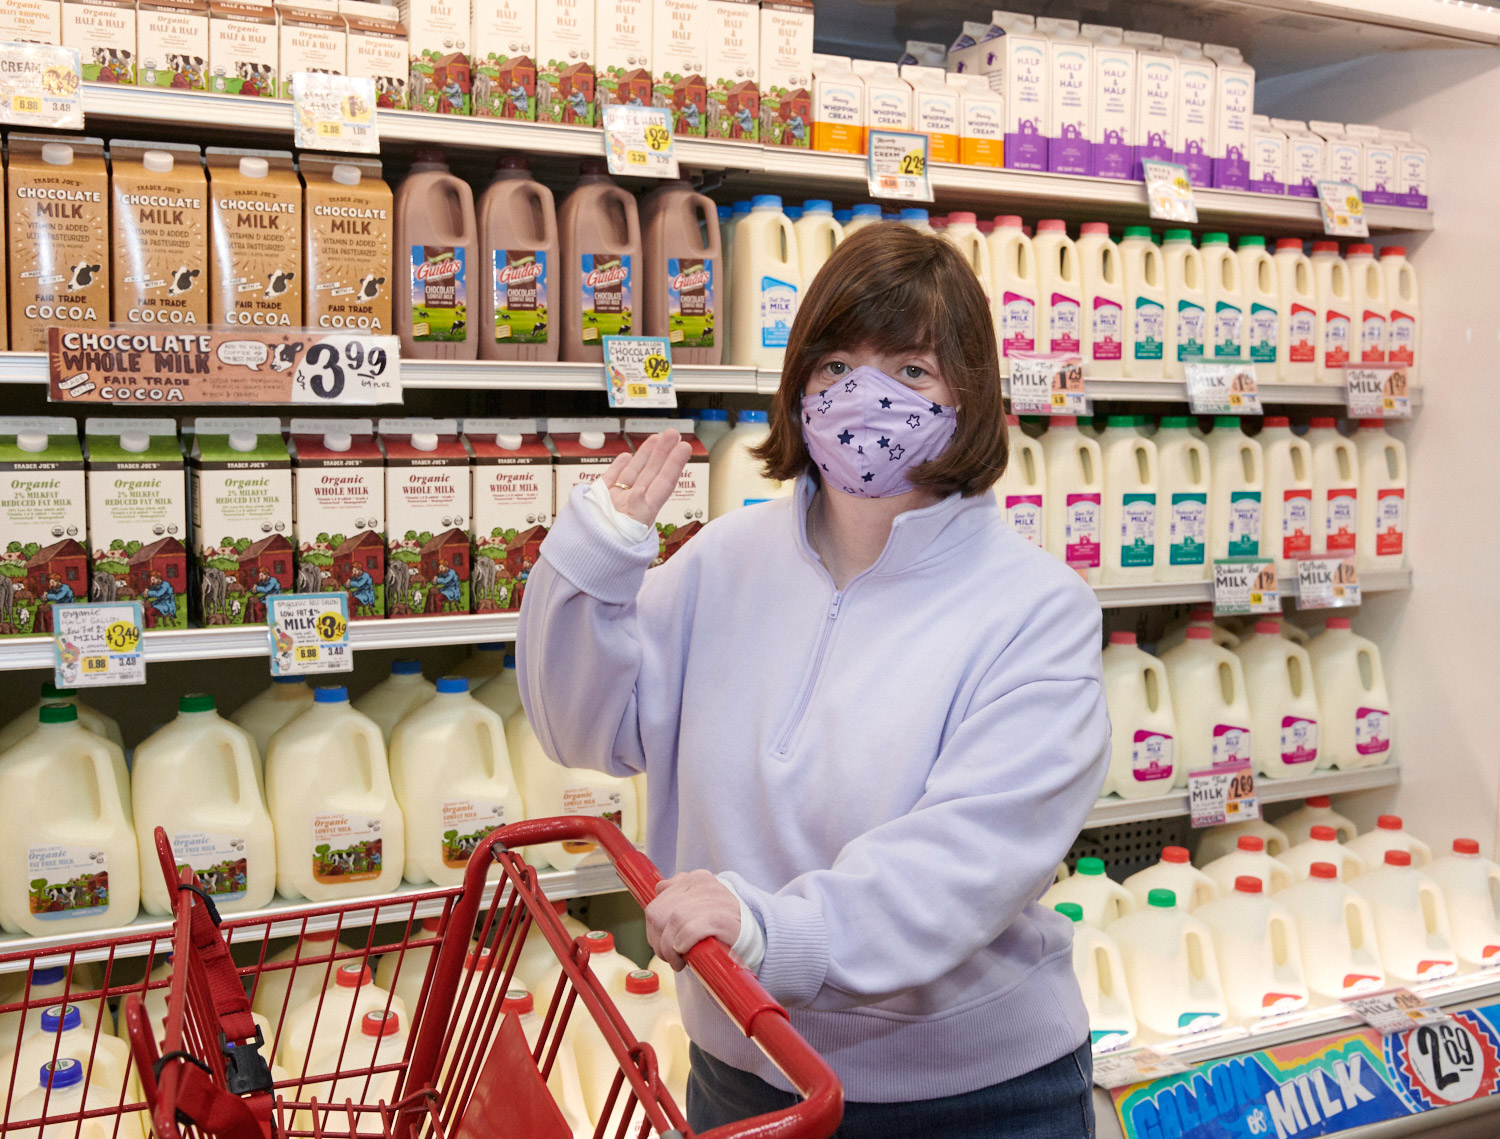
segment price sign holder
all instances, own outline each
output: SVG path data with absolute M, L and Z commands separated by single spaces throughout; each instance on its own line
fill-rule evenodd
M 298 148 L 365 154 L 379 154 L 379 138 L 376 114 L 376 93 L 373 79 L 320 73 L 297 72 L 292 75 L 292 92 L 294 108 L 294 141 Z
M 1349 998 L 1343 1001 L 1348 1010 L 1383 1035 L 1397 1035 L 1418 1027 L 1449 1022 L 1451 1018 L 1416 994 L 1405 988 L 1394 988 Z
M 1281 613 L 1281 601 L 1275 559 L 1255 557 L 1218 559 L 1214 563 L 1213 593 L 1215 616 L 1223 616 Z
M 930 174 L 930 140 L 927 135 L 900 131 L 870 130 L 867 135 L 867 176 L 869 193 L 875 198 L 931 203 L 933 199 Z
M 1188 361 L 1185 366 L 1187 392 L 1191 409 L 1194 415 L 1263 415 L 1263 410 L 1254 363 L 1246 361 L 1204 361 Z
M 1355 559 L 1350 555 L 1308 556 L 1297 560 L 1297 608 L 1301 610 L 1357 607 L 1362 604 L 1361 589 Z
M 271 646 L 271 673 L 272 677 L 352 671 L 353 656 L 349 638 L 348 594 L 340 592 L 272 595 L 266 599 L 266 619 Z
M 647 107 L 612 104 L 604 108 L 604 133 L 609 173 L 616 175 L 631 175 L 671 179 L 679 178 L 679 166 L 675 151 L 670 113 L 664 108 Z
M 1348 416 L 1353 419 L 1376 418 L 1410 418 L 1412 413 L 1407 371 L 1404 364 L 1351 364 L 1344 367 Z
M 1144 160 L 1143 171 L 1148 203 L 1150 218 L 1196 225 L 1198 217 L 1190 174 L 1184 165 L 1157 160 Z
M 1207 770 L 1190 772 L 1188 778 L 1191 827 L 1197 828 L 1257 820 L 1261 817 L 1254 775 L 1247 760 L 1240 760 Z
M 54 628 L 54 682 L 60 688 L 83 688 L 146 683 L 145 664 L 141 638 L 144 625 L 143 607 L 139 600 L 103 603 L 82 603 L 53 606 Z
M 1086 396 L 1082 362 L 1079 356 L 1060 353 L 1032 353 L 1020 352 L 1011 354 L 1011 375 L 1009 381 L 1009 395 L 1012 413 L 1019 414 L 1063 415 L 1086 416 L 1092 413 L 1092 401 Z
M 44 44 L 0 42 L 0 123 L 27 128 L 83 130 L 84 125 L 79 54 L 76 49 Z
M 1192 1070 L 1189 1066 L 1172 1057 L 1164 1055 L 1150 1048 L 1140 1048 L 1127 1052 L 1097 1054 L 1093 1056 L 1093 1083 L 1106 1091 Z
M 1333 236 L 1352 237 L 1369 237 L 1369 231 L 1361 192 L 1359 188 L 1350 183 L 1339 181 L 1318 181 L 1318 187 L 1325 234 Z
M 677 407 L 673 382 L 670 343 L 663 337 L 605 336 L 602 340 L 605 359 L 606 379 L 610 406 L 618 408 L 673 408 Z

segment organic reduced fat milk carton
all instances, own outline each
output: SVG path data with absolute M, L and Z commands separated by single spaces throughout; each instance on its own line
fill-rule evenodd
M 1251 139 L 1249 189 L 1254 192 L 1280 195 L 1286 192 L 1288 149 L 1288 139 L 1285 133 L 1273 124 L 1267 116 L 1255 115 L 1251 119 Z
M 85 81 L 134 85 L 136 80 L 137 38 L 137 14 L 134 0 L 64 0 L 61 9 L 62 45 L 79 51 L 81 76 Z
M 536 121 L 595 126 L 595 0 L 537 0 L 537 50 Z
M 999 168 L 1004 166 L 1005 112 L 1003 98 L 991 88 L 986 80 L 978 76 L 950 72 L 945 77 L 946 83 L 960 93 L 960 161 L 963 165 Z
M 624 430 L 632 449 L 636 449 L 652 435 L 670 429 L 678 431 L 691 448 L 691 454 L 671 496 L 661 510 L 655 524 L 659 539 L 659 554 L 653 565 L 660 564 L 672 556 L 689 539 L 702 529 L 708 518 L 709 488 L 709 452 L 693 433 L 693 421 L 689 419 L 640 419 L 625 419 Z
M 651 106 L 653 97 L 653 81 L 650 55 L 653 23 L 652 0 L 596 0 L 595 39 L 596 96 L 600 124 L 606 105 Z
M 360 0 L 345 0 L 344 18 L 347 27 L 346 74 L 352 77 L 373 79 L 376 92 L 376 107 L 384 109 L 408 109 L 409 40 L 406 27 L 396 19 L 364 15 L 365 10 L 373 8 L 395 14 L 395 9 L 364 3 Z M 348 10 L 357 4 L 357 11 Z
M 1123 31 L 1117 27 L 1083 24 L 1080 30 L 1081 37 L 1092 44 L 1092 76 L 1093 104 L 1091 114 L 1092 172 L 1095 176 L 1129 180 L 1133 168 L 1138 86 L 1136 75 L 1137 60 L 1135 47 L 1125 45 Z
M 929 137 L 929 153 L 933 161 L 956 163 L 961 160 L 962 93 L 949 84 L 943 68 L 904 64 L 900 69 L 900 76 L 911 86 L 912 116 L 913 130 Z
M 171 419 L 91 418 L 84 423 L 87 452 L 89 541 L 92 548 L 92 600 L 140 600 L 147 629 L 186 628 L 188 623 L 187 487 L 184 460 L 175 422 Z
M 347 62 L 347 25 L 339 14 L 301 6 L 278 4 L 276 10 L 279 18 L 280 72 L 279 86 L 280 98 L 292 98 L 293 75 L 298 72 L 345 75 Z
M 1318 194 L 1317 182 L 1324 177 L 1323 171 L 1325 145 L 1323 139 L 1309 130 L 1305 122 L 1294 120 L 1272 119 L 1271 126 L 1285 133 L 1287 140 L 1287 153 L 1285 183 L 1287 195 L 1316 198 Z
M 392 334 L 393 231 L 392 192 L 382 178 L 379 160 L 304 154 L 301 160 L 301 171 L 305 184 L 304 235 L 305 325 L 310 328 L 364 331 L 379 335 Z
M 811 0 L 762 0 L 759 29 L 760 65 L 759 69 L 761 137 L 762 144 L 805 148 L 810 146 L 812 56 L 814 39 L 814 12 Z
M 384 519 L 384 457 L 369 419 L 293 419 L 290 426 L 293 469 L 293 529 L 296 555 L 295 593 L 347 592 L 350 618 L 355 620 L 384 618 L 386 547 Z
M 651 58 L 654 76 L 652 105 L 670 110 L 674 134 L 703 137 L 707 128 L 708 99 L 706 74 L 709 33 L 709 0 L 656 0 L 653 22 Z
M 759 9 L 755 0 L 707 0 L 708 25 L 706 82 L 708 91 L 707 137 L 753 142 L 760 139 L 759 80 L 760 53 L 759 42 Z
M 1143 160 L 1172 161 L 1175 151 L 1179 57 L 1164 47 L 1163 37 L 1156 33 L 1126 31 L 1122 37 L 1124 45 L 1135 48 L 1137 87 L 1132 178 L 1143 179 Z
M 208 89 L 214 93 L 273 99 L 278 93 L 279 42 L 276 10 L 271 5 L 245 0 L 212 0 L 209 11 Z
M 536 117 L 536 84 L 537 0 L 479 0 L 473 7 L 473 31 L 472 36 L 473 80 L 471 94 L 472 115 L 476 116 L 531 121 Z
M 575 486 L 596 481 L 602 477 L 617 455 L 630 452 L 630 445 L 621 431 L 620 421 L 612 418 L 577 418 L 549 420 L 547 442 L 557 456 L 554 518 L 564 510 Z
M 401 20 L 408 30 L 410 63 L 408 101 L 411 109 L 443 114 L 468 115 L 471 110 L 471 70 L 470 37 L 472 33 L 472 13 L 470 0 L 399 0 L 398 7 Z
M 385 597 L 387 616 L 467 614 L 470 610 L 472 537 L 467 522 L 471 505 L 471 461 L 454 419 L 381 419 L 378 429 L 387 454 L 386 483 L 387 569 Z
M 206 626 L 264 623 L 267 598 L 293 590 L 295 553 L 291 542 L 293 510 L 290 459 L 278 419 L 271 417 L 239 418 L 211 417 L 194 421 L 194 441 L 190 460 L 194 567 L 196 572 L 199 625 Z
M 203 91 L 207 89 L 207 61 L 209 53 L 209 10 L 207 0 L 140 0 L 137 10 L 137 35 L 138 51 L 137 84 L 183 90 Z
M 45 350 L 47 326 L 104 327 L 110 321 L 108 187 L 102 140 L 91 138 L 37 136 L 10 134 L 6 179 L 6 206 L 9 250 L 10 348 L 16 351 Z
M 55 417 L 0 417 L 0 531 L 5 540 L 0 545 L 0 636 L 50 633 L 54 628 L 52 606 L 90 599 L 89 583 L 84 468 L 75 420 Z
M 864 152 L 865 104 L 863 79 L 853 71 L 850 57 L 814 53 L 813 58 L 812 108 L 812 149 L 827 152 L 860 154 Z
M 303 291 L 301 211 L 302 189 L 289 152 L 208 148 L 206 152 L 210 191 L 211 323 L 269 327 L 301 326 Z
M 49 44 L 59 44 L 61 40 L 61 17 L 59 0 L 6 0 L 6 4 L 0 6 L 0 41 Z
M 519 611 L 528 577 L 538 558 L 540 547 L 548 532 L 555 498 L 555 472 L 552 454 L 541 438 L 536 420 L 508 419 L 465 419 L 464 437 L 474 457 L 472 518 L 473 548 L 472 599 L 475 612 Z
M 207 185 L 198 146 L 178 143 L 154 143 L 113 140 L 110 147 L 111 164 L 113 313 L 118 322 L 205 326 L 209 320 L 208 215 Z

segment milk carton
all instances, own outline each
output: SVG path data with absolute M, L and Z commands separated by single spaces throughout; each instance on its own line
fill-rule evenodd
M 388 559 L 385 596 L 387 616 L 467 614 L 470 610 L 471 568 L 471 537 L 467 524 L 471 502 L 470 460 L 454 419 L 381 419 L 379 433 L 387 454 L 385 490 Z
M 1346 141 L 1359 147 L 1359 180 L 1353 184 L 1364 191 L 1372 184 L 1369 166 L 1372 144 L 1376 148 L 1378 160 L 1387 147 L 1381 143 L 1379 128 L 1369 124 L 1347 123 L 1344 127 L 1343 136 Z M 1391 148 L 1384 156 L 1387 161 L 1381 176 L 1384 183 L 1388 184 L 1394 177 L 1395 149 Z
M 1174 160 L 1186 168 L 1194 186 L 1206 187 L 1212 184 L 1212 156 L 1216 118 L 1217 73 L 1215 63 L 1204 54 L 1200 43 L 1167 37 L 1162 46 L 1178 56 L 1178 94 L 1174 141 Z
M 941 68 L 907 65 L 900 69 L 901 76 L 911 87 L 912 129 L 929 137 L 929 151 L 932 161 L 959 162 L 961 154 L 960 139 L 962 107 L 961 94 L 946 82 L 946 76 Z
M 1135 49 L 1138 92 L 1135 105 L 1134 154 L 1131 176 L 1138 179 L 1143 177 L 1142 161 L 1148 159 L 1171 161 L 1175 152 L 1179 61 L 1175 53 L 1165 48 L 1162 35 L 1154 33 L 1126 31 L 1123 36 L 1124 45 Z
M 1363 149 L 1358 140 L 1347 136 L 1343 124 L 1325 121 L 1310 120 L 1307 125 L 1313 133 L 1324 142 L 1322 179 L 1345 182 L 1357 187 L 1361 184 L 1362 176 Z
M 392 332 L 392 255 L 393 241 L 392 192 L 383 179 L 380 161 L 363 158 L 304 155 L 299 163 L 305 184 L 304 269 L 305 324 L 310 327 L 359 331 L 382 335 Z
M 10 0 L 0 11 L 0 41 L 57 44 L 61 42 L 60 15 L 60 0 Z
M 982 75 L 1004 99 L 1006 112 L 1005 160 L 1008 168 L 1040 170 L 1047 169 L 1050 90 L 1048 79 L 1049 40 L 1038 30 L 1033 16 L 996 10 L 988 27 L 965 25 L 965 32 L 949 51 L 948 70 Z
M 399 17 L 408 30 L 409 72 L 408 103 L 411 109 L 443 114 L 468 115 L 471 110 L 471 36 L 473 31 L 470 0 L 398 0 Z M 582 36 L 592 43 L 592 3 L 588 0 L 575 0 L 588 8 L 588 24 Z M 540 24 L 541 8 L 549 0 L 539 0 L 538 17 Z M 591 71 L 588 97 L 592 101 L 592 75 Z M 569 0 L 554 0 L 559 5 L 569 5 Z
M 365 4 L 358 0 L 343 0 L 345 5 L 359 4 L 358 13 L 342 9 L 347 28 L 346 73 L 352 77 L 373 79 L 376 92 L 376 107 L 383 109 L 407 109 L 409 105 L 408 83 L 409 61 L 409 44 L 407 28 L 395 16 L 395 10 L 382 5 Z M 393 18 L 365 15 L 365 11 L 371 8 L 390 13 Z
M 623 429 L 632 449 L 637 449 L 652 435 L 670 429 L 678 431 L 691 448 L 691 453 L 673 492 L 660 512 L 655 523 L 660 542 L 659 558 L 652 564 L 660 564 L 669 558 L 703 527 L 709 516 L 709 452 L 693 433 L 693 421 L 686 419 L 626 419 Z
M 706 73 L 710 33 L 710 0 L 657 0 L 654 13 L 651 58 L 654 71 L 653 105 L 670 110 L 674 133 L 681 135 L 703 137 L 707 130 L 708 100 Z
M 1048 169 L 1057 173 L 1088 174 L 1093 173 L 1092 152 L 1092 122 L 1094 101 L 1092 43 L 1081 38 L 1077 20 L 1041 17 L 1036 22 L 1037 32 L 1048 38 L 1047 66 L 1048 100 Z
M 1254 68 L 1244 62 L 1236 48 L 1204 44 L 1204 54 L 1217 63 L 1212 177 L 1214 187 L 1233 189 L 1249 189 L 1255 78 Z
M 335 13 L 299 6 L 277 4 L 280 26 L 280 69 L 279 89 L 281 98 L 291 98 L 293 75 L 298 72 L 345 74 L 347 59 L 347 27 L 343 18 Z
M 856 59 L 853 63 L 853 71 L 862 79 L 864 87 L 864 118 L 867 131 L 875 129 L 904 131 L 913 130 L 912 104 L 912 89 L 902 79 L 896 64 Z
M 1301 121 L 1272 118 L 1271 126 L 1285 133 L 1287 138 L 1286 194 L 1293 196 L 1314 198 L 1318 196 L 1317 182 L 1324 177 L 1325 144 L 1322 138 L 1308 129 L 1307 124 Z
M 208 323 L 207 250 L 208 228 L 207 189 L 198 147 L 190 144 L 113 141 L 111 147 L 113 313 L 119 321 L 198 325 Z
M 961 96 L 959 136 L 960 161 L 963 165 L 999 168 L 1004 164 L 1005 111 L 1003 98 L 980 76 L 949 73 L 944 77 L 949 86 L 957 90 Z
M 1091 115 L 1091 175 L 1126 180 L 1132 175 L 1138 97 L 1137 54 L 1135 47 L 1126 45 L 1121 28 L 1084 23 L 1080 30 L 1081 37 L 1092 45 L 1091 87 L 1093 103 Z
M 536 84 L 537 0 L 485 0 L 473 5 L 471 46 L 473 60 L 471 106 L 473 116 L 531 121 L 536 117 Z
M 864 151 L 864 132 L 866 124 L 864 79 L 855 73 L 849 57 L 815 53 L 813 57 L 812 115 L 812 148 L 821 151 L 862 155 Z
M 1063 903 L 1072 903 L 1081 907 L 1081 921 L 1097 929 L 1105 929 L 1113 922 L 1134 911 L 1137 907 L 1134 895 L 1124 887 L 1106 876 L 1103 860 L 1095 857 L 1082 857 L 1077 860 L 1075 873 L 1051 886 L 1042 898 L 1042 905 L 1055 907 Z
M 540 437 L 537 420 L 465 419 L 463 426 L 465 440 L 473 455 L 472 517 L 474 574 L 472 586 L 473 607 L 476 612 L 519 611 L 528 576 L 535 565 L 553 515 L 555 495 L 555 472 L 552 455 Z
M 136 84 L 137 15 L 134 0 L 66 0 L 61 6 L 61 43 L 80 52 L 81 78 L 87 81 Z
M 53 606 L 90 599 L 85 492 L 83 455 L 77 440 L 77 424 L 73 419 L 50 417 L 4 417 L 0 419 L 0 531 L 6 538 L 0 553 L 0 636 L 51 633 L 54 628 Z
M 141 600 L 146 628 L 187 628 L 187 499 L 184 460 L 173 419 L 89 418 L 85 424 L 88 465 L 89 532 L 95 600 L 132 598 Z
M 1399 146 L 1394 136 L 1371 127 L 1372 132 L 1363 138 L 1364 152 L 1364 180 L 1361 187 L 1363 200 L 1369 204 L 1392 205 L 1399 204 L 1397 191 Z
M 1397 160 L 1398 164 L 1397 188 L 1398 204 L 1409 208 L 1428 209 L 1428 172 L 1429 152 L 1425 146 L 1410 139 L 1408 132 L 1390 132 L 1396 139 L 1398 146 Z
M 630 452 L 630 444 L 622 433 L 619 420 L 606 418 L 579 418 L 549 420 L 547 441 L 557 457 L 555 495 L 553 510 L 554 519 L 566 506 L 576 485 L 598 481 L 617 455 Z
M 352 619 L 384 618 L 385 546 L 384 505 L 384 459 L 368 419 L 328 420 L 294 418 L 290 424 L 294 474 L 294 528 L 297 564 L 295 590 L 299 593 L 347 591 L 349 614 Z
M 806 148 L 810 143 L 812 57 L 814 34 L 814 12 L 811 0 L 765 0 L 761 5 L 759 27 L 760 71 L 760 134 L 762 144 Z
M 206 0 L 141 0 L 137 8 L 138 85 L 202 91 L 207 89 L 207 61 L 209 54 L 209 6 Z
M 1251 115 L 1248 189 L 1254 192 L 1279 195 L 1286 193 L 1289 141 L 1286 134 L 1265 115 Z
M 206 153 L 210 190 L 210 317 L 211 323 L 289 328 L 300 325 L 303 317 L 302 224 L 302 188 L 290 152 L 248 150 L 208 147 Z
M 249 97 L 272 98 L 277 96 L 279 48 L 276 12 L 270 5 L 242 0 L 215 0 L 210 6 L 209 17 L 208 90 L 218 94 L 235 94 Z
M 707 5 L 707 137 L 752 142 L 760 140 L 760 99 L 758 81 L 760 70 L 760 14 L 756 0 L 708 0 Z
M 595 0 L 595 51 L 596 93 L 598 121 L 602 124 L 604 108 L 611 104 L 651 106 L 653 97 L 653 77 L 651 59 L 653 13 L 650 0 Z

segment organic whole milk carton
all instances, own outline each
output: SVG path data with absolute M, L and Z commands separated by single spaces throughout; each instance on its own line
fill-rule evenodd
M 655 523 L 659 539 L 659 554 L 653 565 L 660 564 L 669 558 L 705 525 L 708 519 L 709 491 L 709 452 L 696 437 L 692 419 L 625 419 L 624 430 L 632 449 L 637 449 L 652 435 L 671 429 L 678 431 L 691 448 L 691 454 L 670 497 L 659 513 Z
M 135 0 L 64 0 L 61 8 L 62 45 L 79 51 L 81 76 L 85 81 L 134 85 L 136 80 L 137 38 L 137 14 Z
M 175 423 L 172 419 L 91 418 L 84 423 L 87 452 L 89 539 L 92 550 L 92 597 L 93 601 L 140 600 L 147 629 L 187 628 L 188 620 L 187 486 L 184 459 Z
M 591 126 L 596 124 L 595 0 L 537 0 L 537 42 L 536 121 Z
M 384 457 L 369 419 L 292 419 L 290 427 L 293 462 L 294 510 L 293 514 L 296 549 L 296 593 L 347 592 L 350 619 L 383 618 L 386 551 L 384 517 Z
M 755 0 L 708 0 L 707 72 L 707 137 L 752 142 L 760 139 L 760 87 L 759 8 Z
M 557 418 L 549 420 L 547 442 L 557 458 L 554 518 L 565 509 L 575 486 L 599 480 L 617 456 L 630 451 L 630 444 L 621 432 L 620 421 L 612 418 L 588 418 L 566 419 Z
M 274 98 L 278 91 L 279 42 L 276 11 L 271 5 L 243 0 L 212 0 L 209 13 L 208 91 L 219 94 L 235 94 L 247 97 Z
M 476 117 L 503 118 L 530 122 L 536 118 L 536 88 L 537 0 L 481 0 L 473 6 L 473 81 L 471 93 L 472 114 Z
M 811 91 L 814 30 L 814 12 L 811 0 L 763 0 L 760 11 L 760 102 L 761 140 L 764 145 L 809 148 L 811 139 Z
M 466 419 L 463 425 L 464 437 L 473 455 L 473 501 L 472 510 L 473 552 L 472 595 L 474 612 L 519 611 L 530 571 L 534 568 L 553 516 L 555 473 L 552 454 L 541 438 L 536 419 Z
M 443 114 L 466 115 L 471 114 L 471 58 L 472 12 L 470 0 L 397 0 L 400 18 L 407 28 L 410 64 L 408 104 L 411 109 Z
M 708 44 L 710 31 L 710 0 L 656 0 L 650 56 L 654 72 L 653 105 L 670 111 L 674 134 L 703 137 L 707 130 L 708 108 L 707 77 Z
M 54 627 L 52 606 L 90 599 L 83 455 L 77 439 L 77 424 L 73 419 L 54 417 L 0 417 L 0 592 L 0 636 L 51 633 Z
M 206 0 L 140 0 L 137 9 L 137 85 L 164 87 L 176 90 L 207 91 L 209 44 L 209 6 Z
M 471 481 L 470 458 L 454 419 L 381 419 L 378 429 L 387 455 L 386 480 L 387 573 L 385 598 L 388 617 L 465 614 L 470 611 L 471 567 Z

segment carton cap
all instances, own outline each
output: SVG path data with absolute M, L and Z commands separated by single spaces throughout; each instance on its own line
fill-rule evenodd
M 352 443 L 352 434 L 347 431 L 331 431 L 324 434 L 323 439 L 323 444 L 326 449 L 337 452 L 344 452 L 350 450 Z
M 44 432 L 36 431 L 25 431 L 17 434 L 16 442 L 19 449 L 29 453 L 39 453 L 45 451 L 48 446 L 48 437 Z
M 239 171 L 243 176 L 251 178 L 265 178 L 269 172 L 269 163 L 265 158 L 250 156 L 242 156 L 239 161 Z
M 1075 922 L 1081 922 L 1083 917 L 1082 908 L 1078 903 L 1067 902 L 1063 902 L 1054 907 L 1057 912 Z
M 1148 907 L 1171 909 L 1176 907 L 1176 895 L 1174 890 L 1162 888 L 1155 888 L 1148 891 Z
M 495 439 L 496 445 L 502 449 L 511 451 L 518 450 L 522 446 L 523 438 L 522 434 L 502 432 L 496 434 Z
M 150 445 L 150 435 L 146 432 L 134 429 L 122 431 L 119 437 L 119 444 L 122 450 L 134 453 L 139 453 L 147 451 Z
M 341 185 L 350 186 L 358 186 L 361 180 L 362 173 L 359 167 L 348 163 L 339 163 L 332 168 L 331 175 L 332 179 Z
M 409 436 L 411 447 L 423 451 L 435 451 L 438 445 L 439 439 L 437 433 L 422 431 L 413 433 Z
M 148 171 L 161 174 L 170 173 L 174 166 L 174 157 L 171 152 L 162 150 L 148 150 L 142 156 L 142 163 Z
M 580 447 L 593 450 L 602 449 L 605 442 L 605 433 L 595 430 L 588 430 L 580 433 L 579 438 Z
M 73 164 L 74 154 L 72 146 L 64 143 L 47 143 L 42 146 L 41 155 L 44 162 L 53 165 L 65 166 Z
M 245 429 L 231 431 L 228 436 L 228 443 L 232 450 L 243 452 L 252 452 L 256 449 L 258 442 L 258 436 L 254 431 Z
M 335 983 L 337 987 L 346 988 L 357 988 L 372 983 L 373 976 L 368 966 L 359 961 L 351 961 L 339 967 L 335 975 Z

